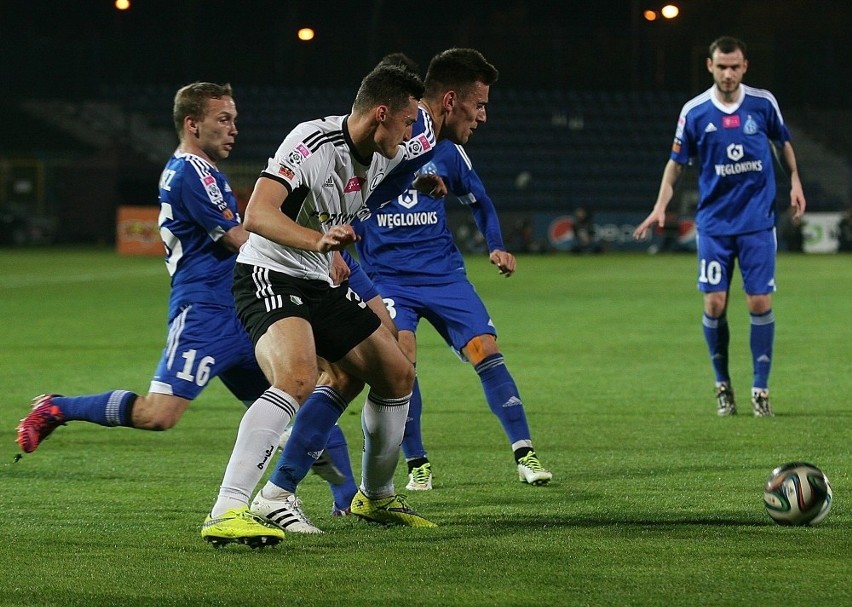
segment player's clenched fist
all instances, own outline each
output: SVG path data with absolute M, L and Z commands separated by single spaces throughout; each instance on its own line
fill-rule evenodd
M 350 225 L 345 224 L 343 225 L 337 225 L 332 227 L 322 235 L 318 244 L 318 250 L 323 253 L 331 251 L 341 250 L 353 243 L 357 240 L 357 236 Z

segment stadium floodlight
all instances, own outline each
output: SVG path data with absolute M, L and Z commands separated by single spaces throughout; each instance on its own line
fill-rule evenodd
M 673 19 L 677 17 L 679 13 L 679 8 L 675 5 L 669 4 L 662 7 L 661 12 L 662 16 L 667 19 Z

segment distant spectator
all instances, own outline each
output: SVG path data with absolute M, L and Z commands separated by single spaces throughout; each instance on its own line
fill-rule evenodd
M 591 213 L 583 207 L 577 207 L 574 213 L 574 244 L 571 250 L 574 254 L 589 253 L 602 253 L 602 248 L 595 237 L 595 230 Z

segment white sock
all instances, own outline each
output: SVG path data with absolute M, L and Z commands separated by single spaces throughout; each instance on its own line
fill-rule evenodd
M 394 473 L 399 459 L 400 447 L 402 442 L 409 405 L 410 395 L 395 399 L 384 399 L 370 392 L 367 397 L 362 413 L 362 428 L 364 435 L 364 450 L 362 458 L 362 477 L 361 490 L 368 498 L 377 499 L 394 495 Z
M 211 516 L 216 517 L 231 508 L 248 505 L 251 495 L 262 476 L 268 464 L 272 461 L 282 433 L 300 406 L 293 397 L 281 390 L 273 387 L 268 389 L 260 398 L 251 405 L 242 418 L 234 447 L 221 484 L 216 502 L 211 512 Z

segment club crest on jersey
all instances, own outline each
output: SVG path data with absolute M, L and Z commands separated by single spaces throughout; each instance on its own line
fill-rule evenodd
M 344 188 L 344 193 L 348 193 L 360 191 L 365 180 L 362 178 L 356 176 L 349 179 L 346 184 Z
M 746 122 L 743 128 L 745 134 L 750 135 L 756 134 L 758 131 L 758 126 L 756 122 L 751 115 L 748 115 Z
M 370 191 L 374 190 L 378 185 L 384 177 L 384 173 L 385 172 L 381 171 L 379 173 L 375 175 L 370 184 Z

